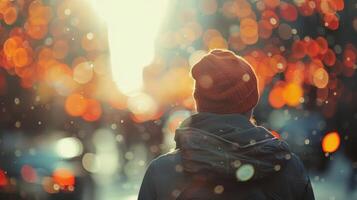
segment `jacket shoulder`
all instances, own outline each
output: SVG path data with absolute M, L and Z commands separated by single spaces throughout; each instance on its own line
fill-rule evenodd
M 181 160 L 180 151 L 178 150 L 177 150 L 161 155 L 158 157 L 152 160 L 151 165 L 150 163 L 151 167 L 152 167 L 156 169 L 159 168 L 159 169 L 175 167 L 175 165 L 177 165 L 181 164 Z
M 150 164 L 148 169 L 151 173 L 151 177 L 155 177 L 152 183 L 156 189 L 156 199 L 163 199 L 167 200 L 172 199 L 177 199 L 173 197 L 175 197 L 176 191 L 180 191 L 186 181 L 181 162 L 180 150 L 178 150 L 162 155 L 153 160 Z
M 302 162 L 298 156 L 292 152 L 292 156 L 286 167 L 285 176 L 287 180 L 287 184 L 290 185 L 290 190 L 293 195 L 294 193 L 294 196 L 299 197 L 301 197 L 297 199 L 310 199 L 314 199 L 314 196 L 313 191 L 309 177 Z

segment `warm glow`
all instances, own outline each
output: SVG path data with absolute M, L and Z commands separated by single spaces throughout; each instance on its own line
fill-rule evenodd
M 8 183 L 8 179 L 6 175 L 5 170 L 4 172 L 1 168 L 0 171 L 0 187 L 6 186 Z
M 86 111 L 88 102 L 86 98 L 79 94 L 73 94 L 69 96 L 68 96 L 65 103 L 65 108 L 68 114 L 72 116 L 81 116 Z
M 73 186 L 75 183 L 75 178 L 73 172 L 71 170 L 63 168 L 58 168 L 60 169 L 56 169 L 53 173 L 53 179 L 55 183 L 59 185 L 64 187 L 69 186 Z
M 313 75 L 313 81 L 314 85 L 318 88 L 325 88 L 327 85 L 329 80 L 329 76 L 327 71 L 323 68 L 320 68 L 316 70 Z
M 280 139 L 281 139 L 281 135 L 277 132 L 275 131 L 271 131 L 272 134 L 275 138 Z
M 102 110 L 101 105 L 97 100 L 93 99 L 88 99 L 87 104 L 87 108 L 85 112 L 82 117 L 87 121 L 91 122 L 96 121 L 100 118 L 102 114 Z
M 44 190 L 45 191 L 50 194 L 52 194 L 57 193 L 59 188 L 56 188 L 53 178 L 49 177 L 43 177 L 42 182 L 42 186 Z
M 340 144 L 340 137 L 338 133 L 336 132 L 332 132 L 325 135 L 322 141 L 322 148 L 324 152 L 328 153 L 332 153 L 336 151 L 339 148 Z
M 128 1 L 118 0 L 92 0 L 96 9 L 106 22 L 108 26 L 109 42 L 111 58 L 112 71 L 113 77 L 117 85 L 122 92 L 127 93 L 133 92 L 141 89 L 143 83 L 142 76 L 142 69 L 151 62 L 154 56 L 154 43 L 163 17 L 166 9 L 166 0 L 156 0 L 152 1 L 142 0 L 132 0 Z
M 288 83 L 284 88 L 283 95 L 284 101 L 285 101 L 287 105 L 292 106 L 297 106 L 301 103 L 301 99 L 303 96 L 303 90 L 301 86 L 297 84 L 293 83 Z
M 270 91 L 268 99 L 269 102 L 272 107 L 277 109 L 281 108 L 285 105 L 285 101 L 283 97 L 284 88 L 281 86 L 276 86 Z

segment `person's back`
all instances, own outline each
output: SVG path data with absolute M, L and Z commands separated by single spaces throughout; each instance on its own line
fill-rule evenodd
M 214 50 L 193 67 L 192 72 L 193 77 L 196 81 L 194 95 L 198 113 L 186 119 L 176 131 L 175 139 L 176 143 L 176 150 L 152 161 L 145 175 L 139 194 L 139 200 L 168 200 L 172 199 L 185 200 L 194 199 L 257 200 L 272 199 L 277 200 L 314 199 L 314 197 L 309 179 L 302 165 L 297 156 L 290 152 L 287 143 L 276 138 L 267 130 L 250 122 L 251 113 L 258 101 L 259 96 L 256 76 L 249 64 L 229 51 L 219 50 Z

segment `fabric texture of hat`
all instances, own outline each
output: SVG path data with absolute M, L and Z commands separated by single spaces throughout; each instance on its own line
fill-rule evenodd
M 198 113 L 199 112 L 208 112 L 221 114 L 242 113 L 246 113 L 252 110 L 257 104 L 259 99 L 258 80 L 254 70 L 248 62 L 241 57 L 236 55 L 232 52 L 227 50 L 219 50 L 217 49 L 212 51 L 205 56 L 197 63 L 193 67 L 191 71 L 193 77 L 195 81 L 194 96 Z

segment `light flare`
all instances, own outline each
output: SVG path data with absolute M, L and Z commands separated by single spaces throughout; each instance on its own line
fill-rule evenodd
M 91 0 L 94 6 L 97 10 L 99 14 L 106 22 L 108 27 L 109 45 L 111 57 L 111 61 L 113 78 L 119 88 L 122 92 L 127 94 L 133 92 L 139 91 L 143 85 L 142 74 L 143 68 L 151 62 L 154 56 L 154 45 L 157 34 L 166 9 L 167 0 L 155 0 L 151 1 L 143 0 L 132 0 L 128 1 L 120 0 Z

